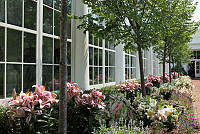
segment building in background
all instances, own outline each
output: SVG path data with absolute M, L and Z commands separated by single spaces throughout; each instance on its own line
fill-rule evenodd
M 15 88 L 19 94 L 22 89 L 25 91 L 31 90 L 32 85 L 36 84 L 36 83 L 45 85 L 49 90 L 57 90 L 59 83 L 59 59 L 60 43 L 59 32 L 60 26 L 59 19 L 61 0 L 0 0 L 0 99 L 11 97 L 13 88 Z M 78 20 L 68 19 L 68 42 L 67 46 L 68 78 L 69 81 L 77 82 L 82 89 L 98 88 L 103 86 L 110 85 L 132 79 L 140 79 L 138 56 L 136 52 L 127 53 L 123 51 L 123 46 L 121 43 L 116 47 L 113 46 L 113 40 L 101 40 L 95 37 L 86 32 L 86 33 L 75 28 L 81 23 Z M 161 66 L 153 53 L 152 49 L 144 52 L 144 66 L 145 76 L 152 74 L 156 75 L 161 74 L 162 70 L 162 66 Z M 75 15 L 80 16 L 87 13 L 88 11 L 87 7 L 80 2 L 83 0 L 69 0 L 69 3 L 68 7 L 70 12 Z

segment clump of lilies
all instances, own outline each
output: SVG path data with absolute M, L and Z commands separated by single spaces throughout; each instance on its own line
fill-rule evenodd
M 13 108 L 6 113 L 11 113 L 13 119 L 17 117 L 26 117 L 26 122 L 29 123 L 33 115 L 36 114 L 41 115 L 44 109 L 50 107 L 52 103 L 58 103 L 58 101 L 60 100 L 56 99 L 56 94 L 49 91 L 45 90 L 45 86 L 43 86 L 39 84 L 31 86 L 36 89 L 35 90 L 34 92 L 29 92 L 23 93 L 23 91 L 17 96 L 15 89 L 13 90 L 12 97 L 13 97 L 8 103 L 9 106 L 13 106 L 11 107 Z
M 79 105 L 83 105 L 87 106 L 91 108 L 98 108 L 103 110 L 105 106 L 104 102 L 102 101 L 105 99 L 105 95 L 100 91 L 93 90 L 88 94 L 84 93 L 83 90 L 79 89 L 79 88 L 76 83 L 69 82 L 68 84 L 67 82 L 67 94 L 68 100 L 73 100 Z

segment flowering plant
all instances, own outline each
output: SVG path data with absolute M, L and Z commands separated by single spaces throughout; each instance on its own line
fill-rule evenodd
M 149 75 L 146 80 L 146 82 L 149 82 L 153 84 L 153 86 L 158 87 L 161 85 L 159 84 L 163 82 L 161 77 L 160 76 L 150 75 Z
M 52 103 L 57 103 L 59 100 L 56 99 L 56 94 L 49 91 L 45 90 L 45 86 L 42 86 L 38 84 L 32 86 L 35 87 L 35 92 L 29 92 L 23 93 L 22 90 L 18 97 L 16 94 L 16 92 L 17 91 L 13 90 L 13 99 L 9 100 L 8 106 L 12 106 L 12 109 L 6 112 L 8 113 L 12 113 L 12 117 L 13 119 L 17 117 L 26 117 L 26 121 L 29 125 L 29 123 L 33 115 L 36 114 L 41 115 L 43 110 L 50 107 Z

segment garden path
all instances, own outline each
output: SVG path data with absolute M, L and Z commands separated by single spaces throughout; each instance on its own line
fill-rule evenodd
M 195 86 L 193 90 L 193 94 L 195 95 L 195 100 L 193 104 L 195 112 L 197 115 L 196 116 L 198 120 L 199 124 L 200 122 L 200 79 L 196 80 L 192 80 L 192 81 L 194 85 Z

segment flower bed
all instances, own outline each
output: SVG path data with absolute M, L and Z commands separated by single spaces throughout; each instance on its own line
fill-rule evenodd
M 174 80 L 172 84 L 167 83 L 163 84 L 162 81 L 162 76 L 149 76 L 146 80 L 145 88 L 148 92 L 147 96 L 142 96 L 140 83 L 139 81 L 135 81 L 119 84 L 115 86 L 102 88 L 101 90 L 82 91 L 76 83 L 66 83 L 67 89 L 68 105 L 67 109 L 68 115 L 68 123 L 67 125 L 69 133 L 109 133 L 113 132 L 120 133 L 124 132 L 135 133 L 147 132 L 148 133 L 187 133 L 195 130 L 198 126 L 197 121 L 192 112 L 192 90 L 193 86 L 189 77 L 184 76 Z M 58 114 L 59 110 L 58 105 L 59 102 L 56 97 L 58 97 L 56 94 L 46 90 L 44 86 L 34 84 L 35 92 L 20 93 L 18 96 L 14 90 L 13 95 L 13 99 L 9 100 L 7 108 L 2 107 L 0 111 L 0 118 L 3 122 L 0 123 L 0 133 L 57 133 L 58 125 Z M 8 126 L 6 128 L 2 126 Z

